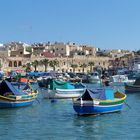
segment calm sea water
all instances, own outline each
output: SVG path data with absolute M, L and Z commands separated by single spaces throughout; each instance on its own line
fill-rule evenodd
M 84 117 L 80 116 L 77 116 L 73 109 L 72 102 L 71 100 L 57 100 L 56 102 L 52 102 L 49 100 L 44 99 L 40 93 L 39 102 L 36 100 L 33 105 L 25 108 L 9 109 L 0 109 L 0 140 L 58 140 L 93 140 L 91 139 L 100 140 L 104 139 L 109 140 L 116 139 L 120 140 L 121 139 L 125 140 L 140 139 L 140 94 L 132 94 L 127 97 L 127 102 L 131 108 L 125 105 L 122 111 L 123 112 L 102 115 L 96 116 L 88 116 Z

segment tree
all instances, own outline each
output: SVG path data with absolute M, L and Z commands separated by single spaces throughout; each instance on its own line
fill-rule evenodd
M 28 47 L 26 47 L 26 51 L 32 53 L 32 47 L 30 46 Z
M 84 63 L 79 66 L 82 68 L 82 72 L 84 73 L 84 70 L 87 66 L 88 65 Z
M 32 64 L 28 63 L 24 65 L 23 64 L 23 69 L 24 67 L 26 72 L 32 71 L 31 70 L 31 65 Z
M 34 68 L 36 72 L 37 69 L 38 64 L 39 66 L 39 61 L 36 60 L 31 63 L 31 64 Z
M 79 66 L 76 64 L 71 64 L 72 69 L 73 67 L 73 71 L 75 74 L 75 69 Z
M 49 66 L 53 68 L 53 72 L 54 70 L 55 72 L 56 66 L 59 66 L 59 61 L 57 59 L 49 61 Z
M 90 66 L 90 72 L 92 72 L 94 64 L 95 63 L 91 61 L 91 62 L 88 63 L 88 66 Z
M 47 68 L 49 64 L 49 59 L 44 59 L 40 61 L 40 64 L 45 66 L 45 73 L 47 70 Z

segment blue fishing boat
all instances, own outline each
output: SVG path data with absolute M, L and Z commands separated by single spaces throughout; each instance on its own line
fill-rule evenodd
M 126 95 L 125 94 L 118 91 L 115 92 L 111 89 L 102 89 L 90 90 L 86 89 L 85 93 L 79 98 L 75 100 L 73 100 L 73 107 L 75 111 L 76 111 L 78 115 L 89 115 L 94 114 L 92 115 L 107 113 L 121 111 L 123 107 L 125 99 L 126 99 Z
M 38 93 L 37 91 L 32 89 L 32 88 L 28 83 L 22 90 L 22 91 L 13 86 L 11 83 L 5 80 L 1 82 L 0 87 L 0 108 L 9 108 L 22 107 L 27 106 L 32 104 L 37 97 Z

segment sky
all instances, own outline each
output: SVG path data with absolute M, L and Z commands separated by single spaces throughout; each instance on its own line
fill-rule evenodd
M 21 41 L 27 43 L 46 42 L 50 41 L 51 42 L 74 42 L 78 44 L 85 44 L 97 47 L 103 49 L 126 49 L 135 51 L 140 49 L 140 0 L 0 0 L 0 43 L 5 43 L 13 41 Z

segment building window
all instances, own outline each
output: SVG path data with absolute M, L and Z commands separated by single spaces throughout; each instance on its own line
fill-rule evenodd
M 12 67 L 12 61 L 9 61 L 9 67 Z
M 14 67 L 17 67 L 17 63 L 18 62 L 14 61 Z
M 64 62 L 63 64 L 65 65 L 67 63 Z
M 20 52 L 21 56 L 23 53 L 24 52 Z
M 18 66 L 22 66 L 22 64 L 20 60 L 18 63 Z
M 63 50 L 63 48 L 60 49 Z

